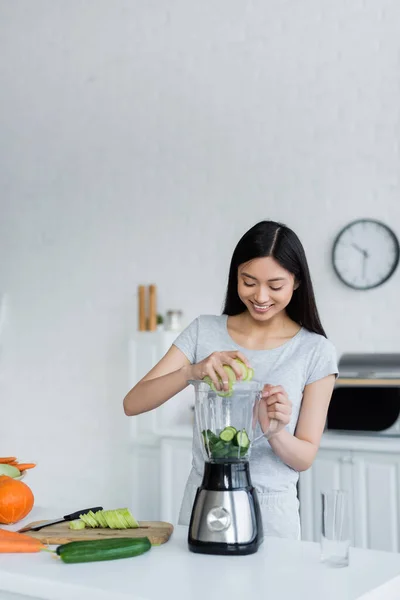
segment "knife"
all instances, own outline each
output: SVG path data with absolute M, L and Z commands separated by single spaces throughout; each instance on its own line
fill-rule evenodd
M 94 514 L 98 511 L 103 510 L 103 507 L 99 507 L 89 508 L 78 511 L 54 520 L 49 520 L 36 525 L 29 525 L 22 528 L 17 531 L 21 533 L 30 530 L 37 531 L 45 527 L 59 523 L 67 521 L 71 521 L 79 518 L 80 515 L 87 513 L 91 510 Z

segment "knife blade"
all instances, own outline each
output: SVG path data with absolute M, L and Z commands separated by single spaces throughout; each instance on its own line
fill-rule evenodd
M 79 518 L 80 515 L 87 513 L 91 511 L 94 513 L 104 509 L 101 506 L 99 507 L 95 507 L 84 509 L 56 519 L 46 521 L 36 525 L 28 525 L 18 530 L 19 533 L 25 532 L 30 530 L 37 531 L 45 527 L 59 523 L 67 521 L 71 521 Z

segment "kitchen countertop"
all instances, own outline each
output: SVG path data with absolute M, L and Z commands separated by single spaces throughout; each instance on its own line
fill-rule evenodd
M 325 431 L 322 437 L 320 447 L 324 449 L 350 450 L 385 452 L 400 452 L 400 436 L 391 436 L 370 434 L 363 432 L 355 432 L 351 433 L 347 432 L 331 431 Z M 161 438 L 165 438 L 187 440 L 192 440 L 193 434 L 193 428 L 188 424 L 158 430 L 156 437 Z
M 312 542 L 300 542 L 267 537 L 256 555 L 237 557 L 197 555 L 187 551 L 187 528 L 178 526 L 168 543 L 152 548 L 148 553 L 132 559 L 72 565 L 67 565 L 45 552 L 37 554 L 4 554 L 0 556 L 0 600 L 34 599 L 53 600 L 157 600 L 161 598 L 179 600 L 212 600 L 266 597 L 278 600 L 392 600 L 400 599 L 400 554 L 350 548 L 350 567 L 339 569 L 330 568 L 319 562 L 319 545 Z M 61 511 L 46 510 L 35 507 L 27 519 L 8 529 L 16 529 L 33 520 L 56 517 Z M 76 507 L 69 507 L 60 514 L 74 511 Z
M 378 435 L 354 432 L 353 433 L 336 431 L 326 431 L 322 437 L 320 447 L 326 449 L 350 450 L 372 452 L 400 452 L 400 436 Z

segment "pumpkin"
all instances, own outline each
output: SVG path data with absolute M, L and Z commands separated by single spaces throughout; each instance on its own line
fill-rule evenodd
M 34 497 L 30 488 L 24 483 L 4 475 L 0 477 L 0 523 L 5 524 L 12 524 L 18 522 L 30 513 L 34 504 Z

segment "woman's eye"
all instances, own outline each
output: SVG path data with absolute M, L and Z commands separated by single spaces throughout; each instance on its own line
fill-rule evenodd
M 271 287 L 271 290 L 276 291 L 277 291 L 281 290 L 283 286 L 276 288 Z
M 256 284 L 253 283 L 249 284 L 251 283 L 243 282 L 246 287 L 252 287 Z

